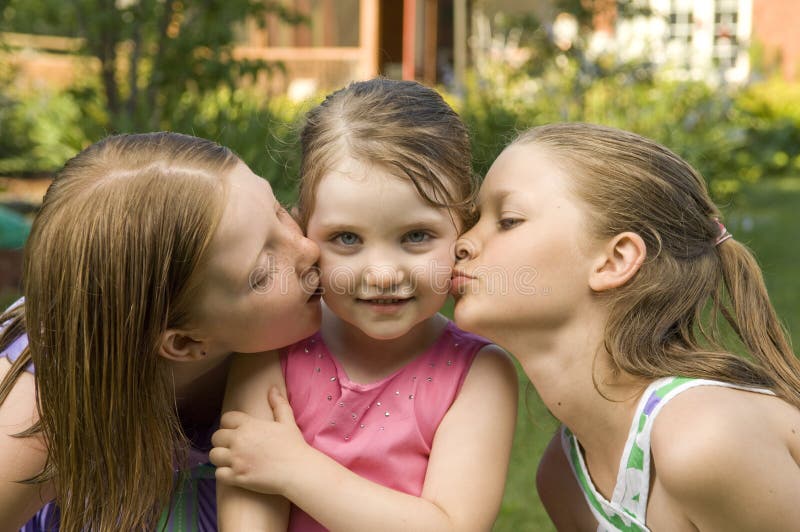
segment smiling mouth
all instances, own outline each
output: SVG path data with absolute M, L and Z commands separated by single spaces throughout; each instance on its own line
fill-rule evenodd
M 402 304 L 410 301 L 414 298 L 383 298 L 379 299 L 358 299 L 357 302 L 364 303 L 373 305 L 386 306 Z

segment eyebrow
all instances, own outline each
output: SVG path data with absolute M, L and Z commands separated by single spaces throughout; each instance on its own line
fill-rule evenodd
M 501 203 L 510 196 L 514 195 L 515 191 L 508 189 L 499 189 L 501 190 L 494 191 L 487 197 L 479 198 L 477 204 L 478 208 L 484 206 L 488 203 L 498 204 Z

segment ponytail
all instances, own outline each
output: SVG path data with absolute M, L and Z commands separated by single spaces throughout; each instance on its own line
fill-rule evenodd
M 736 333 L 755 362 L 759 365 L 771 388 L 781 397 L 792 404 L 800 407 L 800 362 L 794 354 L 787 334 L 779 320 L 769 298 L 760 268 L 750 251 L 742 244 L 732 239 L 717 246 L 720 259 L 723 281 L 714 297 L 714 305 L 723 315 Z M 725 289 L 730 308 L 722 304 L 723 298 L 721 292 Z

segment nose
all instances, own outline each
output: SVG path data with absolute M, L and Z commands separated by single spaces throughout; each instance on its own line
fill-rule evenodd
M 288 232 L 288 237 L 293 246 L 296 251 L 296 263 L 298 271 L 301 275 L 308 270 L 315 266 L 319 259 L 320 254 L 320 250 L 317 244 L 312 240 L 306 237 L 298 225 L 292 217 L 286 215 L 284 222 Z
M 476 257 L 478 252 L 478 248 L 473 237 L 472 239 L 469 232 L 464 234 L 456 241 L 454 249 L 455 258 L 456 262 L 472 259 Z
M 387 291 L 395 288 L 405 280 L 405 274 L 403 269 L 390 265 L 372 265 L 364 269 L 364 280 L 367 285 L 374 287 L 382 291 Z

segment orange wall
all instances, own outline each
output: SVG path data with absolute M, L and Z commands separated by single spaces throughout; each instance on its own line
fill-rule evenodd
M 774 61 L 780 54 L 781 60 L 781 71 L 786 79 L 800 80 L 800 34 L 798 30 L 800 26 L 800 2 L 796 0 L 753 0 L 753 23 L 752 36 L 753 42 L 762 45 L 765 51 L 765 59 Z

